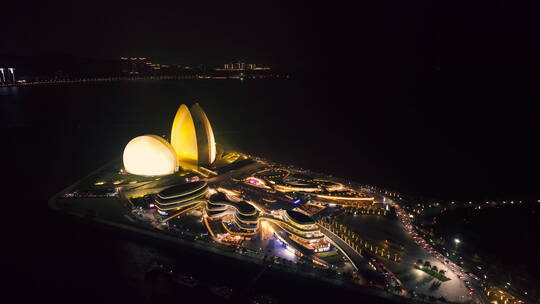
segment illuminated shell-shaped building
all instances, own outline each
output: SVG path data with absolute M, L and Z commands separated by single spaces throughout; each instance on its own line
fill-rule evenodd
M 197 104 L 193 105 L 190 112 L 187 106 L 183 104 L 179 108 L 174 119 L 171 134 L 171 143 L 177 154 L 178 161 L 180 166 L 186 169 L 194 168 L 200 165 L 208 165 L 214 162 L 216 157 L 216 145 L 212 128 L 208 119 L 202 108 Z
M 123 161 L 125 170 L 129 173 L 137 175 L 152 176 L 167 175 L 176 172 L 178 167 L 176 153 L 170 144 L 164 139 L 155 135 L 144 135 L 132 139 L 125 147 L 123 155 Z
M 171 144 L 175 151 L 178 159 L 178 165 L 186 169 L 196 168 L 198 165 L 198 153 L 197 138 L 192 116 L 187 106 L 182 104 L 179 108 L 174 118 L 171 133 Z
M 216 145 L 212 128 L 210 123 L 205 113 L 201 107 L 197 102 L 191 108 L 191 112 L 193 120 L 195 127 L 197 142 L 198 152 L 198 161 L 199 165 L 207 165 L 211 164 L 215 161 L 216 157 Z
M 178 108 L 172 124 L 170 140 L 170 144 L 160 137 L 155 135 L 149 135 L 133 139 L 126 147 L 124 153 L 124 166 L 127 172 L 138 175 L 144 175 L 148 176 L 172 174 L 177 171 L 180 166 L 183 170 L 197 169 L 201 166 L 211 165 L 216 159 L 217 150 L 213 131 L 208 118 L 202 108 L 198 104 L 192 105 L 191 110 L 183 104 Z M 174 165 L 171 164 L 174 159 Z

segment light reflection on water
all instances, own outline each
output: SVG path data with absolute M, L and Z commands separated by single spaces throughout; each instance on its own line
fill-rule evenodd
M 9 87 L 0 87 L 0 96 L 16 95 L 18 92 L 19 88 L 15 86 L 11 86 Z

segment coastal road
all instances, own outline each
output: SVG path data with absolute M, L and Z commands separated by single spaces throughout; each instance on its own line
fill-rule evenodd
M 363 281 L 371 281 L 376 284 L 384 286 L 387 282 L 385 278 L 380 274 L 373 270 L 369 268 L 364 258 L 361 254 L 356 251 L 349 245 L 330 230 L 320 225 L 319 226 L 320 230 L 325 236 L 329 238 L 333 245 L 339 248 L 351 262 L 362 278 Z
M 449 266 L 448 264 L 443 263 L 433 254 L 419 244 L 408 232 L 406 227 L 398 220 L 392 218 L 367 215 L 351 215 L 343 214 L 338 217 L 338 221 L 353 231 L 374 242 L 381 242 L 388 240 L 393 243 L 402 245 L 404 247 L 401 263 L 396 263 L 381 259 L 381 261 L 402 282 L 403 286 L 406 290 L 414 290 L 418 293 L 422 293 L 427 295 L 431 295 L 437 298 L 442 296 L 450 301 L 457 302 L 470 302 L 471 298 L 465 284 Z M 452 280 L 441 282 L 428 274 L 414 268 L 415 263 L 419 259 L 426 261 L 430 261 L 431 265 L 435 266 L 439 269 L 446 270 L 446 276 Z
M 362 256 L 357 252 L 349 245 L 331 231 L 323 226 L 319 225 L 321 232 L 330 239 L 334 246 L 338 247 L 347 257 L 352 263 L 356 270 L 359 271 L 365 263 Z

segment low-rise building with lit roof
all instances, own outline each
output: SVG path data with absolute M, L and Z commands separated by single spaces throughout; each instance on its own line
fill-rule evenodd
M 209 201 L 207 202 L 205 210 L 208 218 L 212 220 L 220 219 L 226 231 L 233 235 L 244 235 L 244 236 L 257 234 L 258 228 L 259 211 L 252 205 L 244 201 L 235 201 L 229 200 L 225 194 L 221 192 L 218 192 L 210 197 Z
M 179 210 L 183 208 L 206 200 L 206 194 L 208 190 L 208 185 L 202 181 L 194 182 L 177 185 L 167 188 L 154 195 L 155 206 L 158 210 L 165 211 L 170 211 Z

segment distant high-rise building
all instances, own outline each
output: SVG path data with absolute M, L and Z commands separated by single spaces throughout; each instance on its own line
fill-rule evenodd
M 2 84 L 6 83 L 6 80 L 4 72 L 4 68 L 0 68 L 0 84 Z
M 216 69 L 219 70 L 235 71 L 252 70 L 270 70 L 271 68 L 267 66 L 258 65 L 254 63 L 236 62 L 234 63 L 228 63 L 224 64 L 224 68 L 222 69 Z
M 127 75 L 131 75 L 135 76 L 142 75 L 146 75 L 150 74 L 153 69 L 153 64 L 145 57 L 121 57 L 122 65 L 122 74 Z
M 9 83 L 14 84 L 16 83 L 15 73 L 15 69 L 13 68 L 8 68 L 10 77 L 9 78 Z

